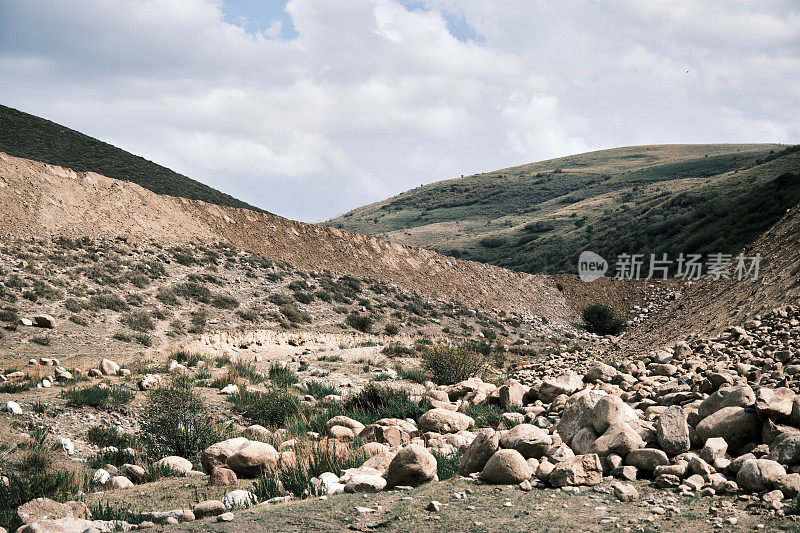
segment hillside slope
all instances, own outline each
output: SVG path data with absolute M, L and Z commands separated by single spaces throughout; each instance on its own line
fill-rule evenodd
M 695 253 L 736 252 L 776 222 L 785 210 L 800 202 L 800 151 L 778 145 L 745 144 L 737 145 L 666 145 L 631 147 L 587 153 L 431 184 L 352 211 L 325 224 L 434 250 L 449 255 L 534 273 L 574 272 L 579 252 L 589 248 L 612 260 L 620 253 Z
M 699 337 L 715 334 L 730 326 L 740 326 L 744 321 L 767 313 L 776 308 L 800 304 L 800 205 L 790 209 L 776 224 L 743 250 L 746 256 L 762 255 L 758 280 L 707 280 L 686 286 L 682 296 L 657 313 L 632 333 L 630 343 L 632 351 L 659 345 L 663 345 L 692 336 Z
M 0 154 L 0 211 L 5 215 L 0 222 L 0 234 L 12 239 L 56 236 L 102 238 L 124 236 L 139 240 L 153 240 L 167 244 L 220 242 L 259 253 L 271 260 L 286 262 L 303 271 L 329 270 L 338 275 L 346 274 L 392 283 L 425 296 L 456 301 L 474 308 L 496 308 L 564 323 L 574 316 L 552 279 L 510 271 L 489 265 L 452 259 L 432 252 L 345 231 L 292 221 L 266 213 L 215 205 L 200 201 L 155 194 L 133 183 L 116 180 L 93 173 L 81 173 L 59 167 Z
M 79 172 L 94 172 L 116 179 L 133 182 L 156 193 L 201 200 L 212 204 L 260 210 L 240 200 L 143 158 L 101 141 L 55 123 L 15 109 L 0 105 L 0 150 L 10 155 L 70 168 Z

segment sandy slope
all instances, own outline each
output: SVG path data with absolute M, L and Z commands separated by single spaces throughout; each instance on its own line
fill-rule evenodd
M 225 241 L 235 246 L 256 251 L 273 260 L 285 261 L 302 270 L 328 269 L 334 272 L 382 280 L 425 295 L 457 300 L 473 307 L 513 310 L 557 321 L 567 321 L 574 315 L 551 278 L 519 273 L 488 265 L 451 259 L 432 252 L 339 230 L 292 221 L 273 215 L 155 194 L 139 186 L 91 173 L 77 173 L 72 170 L 0 154 L 0 233 L 9 238 L 47 237 L 57 235 L 99 237 L 129 236 L 135 239 L 153 239 L 167 243 Z

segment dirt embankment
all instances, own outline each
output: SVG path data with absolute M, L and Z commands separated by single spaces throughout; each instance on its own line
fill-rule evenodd
M 630 339 L 635 347 L 659 345 L 686 338 L 714 335 L 729 326 L 740 325 L 747 319 L 757 315 L 762 315 L 775 308 L 790 304 L 797 304 L 800 300 L 800 205 L 788 211 L 779 221 L 742 252 L 745 256 L 750 257 L 760 254 L 762 258 L 757 280 L 748 279 L 706 280 L 687 286 L 683 295 L 643 324 Z
M 8 238 L 43 238 L 60 235 L 91 238 L 125 236 L 135 239 L 151 239 L 166 243 L 223 241 L 235 246 L 257 252 L 272 260 L 284 261 L 302 270 L 324 270 L 381 280 L 430 297 L 458 301 L 475 308 L 495 308 L 542 317 L 558 322 L 571 321 L 574 312 L 557 289 L 552 278 L 509 271 L 498 267 L 448 258 L 433 252 L 340 230 L 292 221 L 273 215 L 155 194 L 137 185 L 112 179 L 93 173 L 81 173 L 0 153 L 0 210 L 4 215 L 0 223 L 0 232 Z

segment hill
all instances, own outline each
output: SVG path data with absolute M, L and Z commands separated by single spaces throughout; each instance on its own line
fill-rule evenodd
M 135 183 L 155 193 L 200 200 L 217 205 L 254 209 L 259 209 L 233 197 L 148 160 L 101 141 L 55 123 L 12 108 L 0 105 L 0 151 L 15 156 L 69 168 L 79 172 L 93 172 L 117 179 Z
M 497 309 L 559 322 L 569 321 L 573 314 L 552 279 L 515 272 L 488 265 L 449 258 L 433 252 L 336 229 L 288 220 L 268 213 L 211 204 L 201 201 L 156 194 L 133 183 L 0 154 L 0 211 L 5 215 L 0 222 L 0 234 L 9 239 L 49 238 L 56 237 L 103 239 L 126 237 L 135 242 L 153 241 L 170 246 L 192 243 L 222 242 L 234 247 L 255 252 L 269 260 L 285 262 L 302 271 L 330 271 L 336 274 L 367 278 L 395 285 L 428 298 L 452 300 L 472 308 Z
M 775 223 L 787 209 L 800 202 L 800 153 L 797 148 L 770 144 L 729 144 L 725 145 L 665 145 L 630 147 L 580 154 L 421 186 L 386 200 L 351 211 L 324 224 L 434 250 L 444 254 L 533 273 L 574 272 L 579 253 L 588 248 L 611 260 L 621 253 L 711 253 L 722 252 L 735 253 Z

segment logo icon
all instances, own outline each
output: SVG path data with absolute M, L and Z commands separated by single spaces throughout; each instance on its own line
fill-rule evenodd
M 608 262 L 600 255 L 591 251 L 584 251 L 579 255 L 578 268 L 579 276 L 581 280 L 588 283 L 604 276 L 608 269 Z

